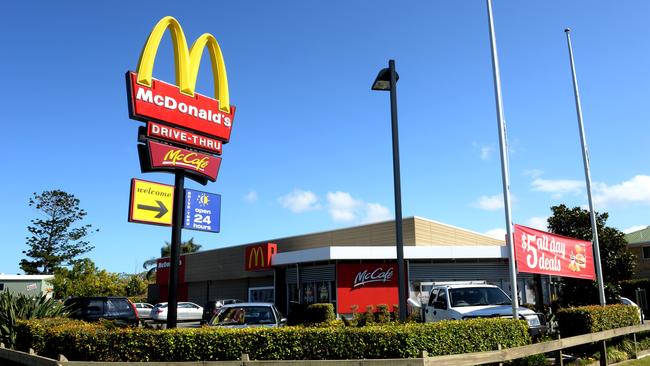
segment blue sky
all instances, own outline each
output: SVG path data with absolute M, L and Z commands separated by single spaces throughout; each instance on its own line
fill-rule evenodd
M 393 57 L 399 74 L 398 103 L 404 217 L 417 215 L 497 237 L 504 231 L 498 139 L 485 1 L 376 1 L 88 2 L 29 2 L 12 0 L 3 4 L 2 32 L 4 48 L 0 62 L 5 86 L 0 91 L 5 170 L 0 184 L 2 247 L 0 273 L 18 273 L 29 222 L 39 214 L 27 205 L 33 192 L 60 188 L 77 196 L 88 213 L 86 222 L 101 230 L 88 238 L 96 248 L 89 255 L 100 267 L 117 272 L 139 271 L 144 260 L 158 255 L 160 246 L 170 239 L 170 228 L 127 223 L 130 180 L 135 177 L 173 185 L 173 175 L 160 173 L 140 174 L 137 157 L 136 137 L 138 122 L 128 119 L 124 72 L 135 69 L 140 51 L 153 25 L 166 14 L 178 18 L 190 43 L 205 31 L 213 34 L 221 45 L 228 72 L 231 102 L 238 107 L 230 143 L 225 146 L 218 181 L 205 187 L 189 181 L 186 187 L 222 194 L 221 234 L 183 231 L 184 241 L 192 237 L 206 249 L 333 229 L 394 217 L 389 95 L 369 90 L 378 71 Z M 596 209 L 610 213 L 609 224 L 622 230 L 650 225 L 650 187 L 650 42 L 650 3 L 641 0 L 620 2 L 566 1 L 527 2 L 495 0 L 494 11 L 508 133 L 514 222 L 542 228 L 553 204 L 587 205 L 584 177 L 564 28 L 571 27 L 591 162 Z M 171 42 L 165 35 L 153 70 L 156 78 L 174 82 Z M 196 88 L 200 93 L 212 95 L 210 67 L 205 56 Z

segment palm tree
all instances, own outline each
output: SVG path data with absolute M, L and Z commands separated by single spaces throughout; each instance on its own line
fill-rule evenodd
M 191 238 L 187 241 L 181 243 L 181 254 L 184 254 L 197 252 L 201 249 L 202 245 L 194 243 L 194 238 Z M 154 274 L 156 271 L 157 258 L 151 258 L 143 263 L 143 268 L 147 271 L 146 278 L 150 280 L 152 279 Z M 161 252 L 161 258 L 165 257 L 169 257 L 171 253 L 171 246 L 169 242 L 165 242 L 165 245 L 161 247 L 160 254 Z

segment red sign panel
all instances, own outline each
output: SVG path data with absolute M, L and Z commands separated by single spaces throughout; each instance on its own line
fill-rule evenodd
M 579 240 L 553 234 L 514 224 L 515 252 L 518 272 L 532 273 L 595 280 L 595 273 L 592 246 L 591 242 Z
M 247 271 L 266 270 L 271 268 L 272 258 L 277 252 L 277 244 L 271 243 L 267 243 L 251 246 L 245 247 L 245 270 Z
M 171 262 L 169 257 L 157 259 L 156 268 L 156 283 L 159 285 L 166 285 L 169 283 L 170 271 L 170 266 Z M 180 284 L 185 282 L 185 260 L 186 260 L 184 256 L 180 256 L 178 271 L 178 283 Z
M 337 312 L 347 314 L 352 313 L 352 307 L 356 305 L 359 312 L 364 312 L 369 304 L 374 310 L 377 304 L 383 304 L 388 305 L 390 311 L 393 311 L 393 305 L 398 304 L 397 263 L 366 263 L 362 264 L 337 264 Z
M 177 126 L 187 128 L 228 143 L 230 137 L 232 124 L 234 119 L 235 107 L 230 105 L 230 113 L 226 113 L 220 110 L 218 100 L 196 93 L 192 96 L 181 93 L 177 86 L 152 78 L 152 88 L 137 83 L 137 74 L 133 72 L 127 73 L 129 90 L 129 109 L 131 118 L 146 121 L 151 119 Z
M 215 139 L 172 127 L 163 125 L 153 122 L 148 122 L 147 136 L 156 138 L 184 145 L 211 152 L 216 154 L 221 155 L 222 151 L 222 142 Z
M 184 149 L 152 141 L 148 141 L 151 168 L 174 169 L 183 169 L 204 176 L 214 182 L 216 180 L 221 161 L 221 158 Z

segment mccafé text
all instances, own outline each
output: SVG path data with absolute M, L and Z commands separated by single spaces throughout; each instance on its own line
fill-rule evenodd
M 390 281 L 394 273 L 391 267 L 384 271 L 382 267 L 378 267 L 372 271 L 366 270 L 357 273 L 353 283 L 353 287 L 357 287 L 362 286 L 369 283 L 377 282 L 381 282 L 385 283 Z

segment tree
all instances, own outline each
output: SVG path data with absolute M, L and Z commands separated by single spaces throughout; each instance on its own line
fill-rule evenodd
M 620 281 L 630 279 L 634 273 L 635 263 L 635 256 L 627 248 L 627 243 L 622 232 L 614 228 L 605 225 L 608 218 L 608 213 L 596 213 L 596 221 L 600 250 L 601 262 L 607 301 L 609 303 L 617 303 L 620 295 Z M 590 212 L 579 207 L 569 208 L 563 204 L 551 207 L 553 215 L 547 219 L 549 231 L 553 233 L 588 241 L 592 241 L 592 234 Z M 562 281 L 563 296 L 562 305 L 566 306 L 573 305 L 582 305 L 599 303 L 598 288 L 595 281 L 583 280 L 564 277 Z
M 194 238 L 191 238 L 187 241 L 181 243 L 181 254 L 184 254 L 197 252 L 201 249 L 202 245 L 194 243 Z M 157 258 L 151 258 L 143 263 L 143 268 L 147 270 L 146 279 L 152 279 L 154 274 L 156 270 Z M 161 253 L 160 258 L 169 257 L 171 254 L 171 245 L 169 242 L 165 242 L 165 245 L 160 249 Z
M 50 274 L 63 265 L 69 265 L 77 257 L 94 249 L 85 239 L 88 234 L 99 230 L 92 230 L 92 226 L 88 224 L 76 227 L 72 225 L 82 220 L 88 213 L 79 207 L 80 201 L 73 195 L 60 190 L 44 191 L 40 194 L 33 193 L 33 197 L 29 199 L 29 206 L 37 209 L 44 217 L 31 220 L 31 225 L 27 228 L 31 236 L 26 238 L 29 249 L 23 253 L 34 260 L 22 259 L 20 263 L 21 269 L 27 274 Z
M 92 260 L 88 258 L 73 261 L 72 269 L 62 267 L 56 269 L 52 283 L 54 290 L 55 297 L 60 298 L 65 298 L 71 296 L 145 296 L 148 283 L 144 279 L 142 274 L 127 275 L 117 273 L 109 272 L 104 269 L 99 269 Z

